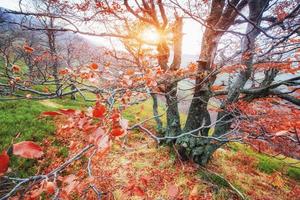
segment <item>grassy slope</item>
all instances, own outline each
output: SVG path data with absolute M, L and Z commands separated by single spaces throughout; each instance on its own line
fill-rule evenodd
M 299 168 L 291 167 L 284 162 L 292 163 L 296 160 L 290 159 L 283 161 L 260 154 L 258 154 L 251 149 L 240 144 L 232 144 L 225 148 L 226 154 L 217 153 L 210 167 L 231 181 L 238 188 L 246 194 L 251 195 L 248 191 L 253 190 L 252 185 L 255 185 L 258 180 L 267 184 L 273 184 L 267 181 L 273 177 L 279 179 L 277 185 L 281 184 L 280 180 L 289 180 L 290 177 L 296 180 L 300 180 L 300 172 Z M 54 125 L 51 118 L 38 119 L 39 114 L 44 111 L 53 110 L 60 108 L 84 108 L 87 104 L 81 100 L 75 102 L 68 99 L 57 99 L 55 100 L 33 101 L 26 100 L 7 102 L 0 102 L 0 145 L 1 149 L 8 146 L 17 133 L 21 133 L 19 138 L 15 141 L 28 140 L 33 140 L 38 142 L 42 141 L 44 137 L 50 137 L 54 131 Z M 151 100 L 142 104 L 132 106 L 125 111 L 124 116 L 132 122 L 145 119 L 152 116 Z M 13 171 L 17 171 L 19 177 L 33 174 L 36 170 L 32 167 L 36 161 L 30 160 L 13 158 L 12 165 Z M 133 168 L 137 171 L 155 160 L 143 159 L 139 161 L 139 157 L 134 161 Z M 187 181 L 195 176 L 181 174 L 179 178 L 173 183 L 183 186 Z M 262 187 L 256 194 L 273 195 L 279 195 L 271 191 L 267 194 L 265 190 L 271 189 Z M 227 191 L 222 189 L 213 195 L 218 199 L 222 199 Z M 67 157 L 68 153 L 66 149 L 61 148 L 60 150 L 62 157 Z M 248 166 L 251 159 L 251 167 L 250 171 L 244 170 L 243 166 Z M 172 163 L 165 166 L 161 166 L 163 170 L 171 169 Z M 153 159 L 153 151 L 156 151 L 154 147 L 148 150 L 151 155 L 151 159 Z M 154 126 L 155 124 L 152 120 L 146 126 Z M 289 184 L 286 188 L 286 192 L 292 190 Z M 174 155 L 170 157 L 170 162 L 174 162 Z M 111 156 L 122 156 L 117 153 Z M 162 147 L 163 155 L 166 150 Z M 157 158 L 161 155 L 157 152 Z M 144 151 L 141 156 L 142 158 L 145 153 Z M 202 188 L 202 183 L 198 186 Z M 159 110 L 162 114 L 163 109 Z M 140 137 L 139 141 L 144 139 Z M 242 171 L 237 167 L 241 167 Z M 165 116 L 163 119 L 165 123 Z M 278 187 L 275 185 L 274 188 Z
M 12 141 L 17 142 L 25 140 L 29 140 L 39 142 L 41 142 L 45 136 L 53 134 L 55 130 L 53 122 L 49 119 L 44 118 L 42 119 L 38 119 L 40 113 L 51 108 L 43 105 L 36 101 L 20 100 L 21 101 L 0 102 L 0 150 L 8 148 Z M 35 161 L 33 160 L 23 159 L 12 157 L 12 161 L 11 166 L 13 171 L 18 173 L 16 175 L 25 176 L 31 174 L 33 174 L 35 170 L 31 167 Z M 19 134 L 18 138 L 14 138 L 18 135 Z
M 72 108 L 76 109 L 83 108 L 88 104 L 82 101 L 72 101 L 67 98 L 66 99 L 46 100 L 40 101 L 24 100 L 12 101 L 8 101 L 0 102 L 0 151 L 8 148 L 10 144 L 26 140 L 34 141 L 39 143 L 43 141 L 46 137 L 51 137 L 55 131 L 55 127 L 52 118 L 44 118 L 39 117 L 42 112 L 47 111 L 56 110 L 60 108 Z M 34 174 L 36 172 L 36 168 L 32 167 L 37 162 L 34 160 L 18 158 L 13 156 L 11 160 L 10 166 L 17 177 L 18 176 L 22 176 L 22 177 Z

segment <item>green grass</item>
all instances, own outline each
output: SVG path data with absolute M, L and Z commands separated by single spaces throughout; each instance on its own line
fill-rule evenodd
M 45 135 L 51 134 L 55 131 L 54 125 L 49 118 L 42 118 L 38 119 L 41 112 L 48 110 L 54 110 L 50 108 L 42 105 L 39 102 L 26 100 L 20 100 L 18 101 L 0 102 L 0 138 L 1 136 L 0 145 L 1 150 L 2 149 L 8 146 L 18 133 L 20 133 L 20 137 L 14 140 L 17 142 L 25 140 L 41 141 Z
M 227 183 L 224 178 L 220 178 L 222 177 L 216 175 L 216 174 L 211 173 L 207 172 L 209 171 L 199 170 L 198 174 L 201 178 L 202 179 L 208 181 L 217 185 L 220 187 L 229 187 L 228 181 Z
M 39 143 L 48 137 L 52 137 L 55 130 L 55 126 L 51 117 L 39 117 L 42 112 L 47 111 L 56 110 L 62 108 L 82 109 L 94 103 L 87 103 L 81 99 L 76 101 L 70 100 L 70 97 L 64 97 L 66 98 L 41 101 L 28 100 L 8 101 L 0 102 L 0 152 L 7 150 L 12 143 L 28 140 Z M 37 161 L 33 159 L 26 159 L 14 156 L 11 157 L 10 167 L 14 176 L 23 177 L 32 175 L 36 173 L 36 168 L 34 167 Z M 68 152 L 67 148 L 59 147 L 59 156 L 66 157 L 68 156 Z
M 132 123 L 137 123 L 149 118 L 152 118 L 153 116 L 153 108 L 152 110 L 153 103 L 152 99 L 149 99 L 139 104 L 133 105 L 127 108 L 123 114 L 123 116 L 127 119 Z M 166 118 L 166 114 L 165 109 L 161 103 L 159 103 L 158 112 L 160 115 L 163 114 L 160 118 L 164 126 L 165 126 L 167 121 Z M 144 123 L 148 126 L 156 127 L 156 124 L 154 118 Z M 185 114 L 181 113 L 180 112 L 180 117 L 182 124 L 183 127 L 185 122 L 187 117 Z
M 255 157 L 257 157 L 259 161 L 257 165 L 257 168 L 261 171 L 270 174 L 276 171 L 280 171 L 281 170 L 282 164 L 279 160 L 275 160 L 268 157 L 266 156 L 258 155 Z
M 300 169 L 295 167 L 289 167 L 287 171 L 287 174 L 289 177 L 294 179 L 300 181 Z
M 232 143 L 228 146 L 234 151 L 242 151 L 246 153 L 248 155 L 254 157 L 258 160 L 257 169 L 258 169 L 262 172 L 269 174 L 278 171 L 282 173 L 287 175 L 287 176 L 296 180 L 300 180 L 300 163 L 296 164 L 293 163 L 297 163 L 297 160 L 291 158 L 279 159 L 260 153 L 254 151 L 254 150 L 247 146 L 242 144 L 236 143 Z
M 0 149 L 1 151 L 8 148 L 12 143 L 28 140 L 37 142 L 41 142 L 44 138 L 54 133 L 55 129 L 53 122 L 50 118 L 45 118 L 37 119 L 41 112 L 51 109 L 35 101 L 23 100 L 18 101 L 0 102 Z M 25 159 L 19 158 L 12 156 L 10 166 L 12 170 L 16 175 L 21 176 L 25 176 L 33 174 L 36 170 L 32 167 L 36 161 L 35 160 Z M 18 138 L 15 137 L 19 134 Z

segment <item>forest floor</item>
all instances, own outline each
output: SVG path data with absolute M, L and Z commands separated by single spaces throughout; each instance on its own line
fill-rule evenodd
M 87 176 L 88 157 L 94 152 L 89 152 L 81 159 L 76 161 L 63 172 L 58 178 L 63 186 L 62 192 L 72 194 L 73 199 L 92 199 L 96 196 L 92 189 L 87 189 L 87 185 L 91 183 L 103 193 L 103 199 L 125 200 L 130 199 L 136 200 L 141 199 L 186 199 L 190 200 L 229 199 L 241 199 L 241 193 L 246 199 L 261 200 L 280 200 L 284 199 L 295 200 L 299 199 L 300 193 L 300 175 L 298 167 L 290 167 L 290 163 L 295 161 L 290 159 L 284 161 L 256 153 L 250 148 L 240 144 L 229 144 L 215 153 L 213 158 L 205 170 L 191 162 L 182 162 L 174 149 L 166 146 L 159 146 L 150 138 L 142 132 L 136 130 L 129 132 L 126 138 L 115 142 L 110 150 L 105 156 L 96 154 L 91 162 L 93 177 L 92 179 Z M 34 118 L 34 122 L 25 135 L 25 139 L 29 137 L 31 132 L 42 145 L 45 155 L 42 160 L 35 162 L 18 162 L 15 169 L 22 169 L 24 177 L 25 170 L 35 165 L 35 171 L 30 173 L 46 173 L 60 165 L 77 152 L 79 148 L 73 148 L 75 143 L 83 148 L 86 136 L 79 130 L 74 130 L 71 135 L 61 131 L 66 119 L 62 117 L 51 119 L 37 119 L 37 112 L 45 110 L 54 110 L 62 107 L 73 108 L 79 108 L 83 106 L 80 102 L 74 105 L 68 101 L 64 102 L 59 101 L 49 101 L 35 102 L 31 104 L 23 103 L 18 103 L 18 110 L 22 107 L 25 112 L 36 112 L 31 116 L 27 116 L 29 124 Z M 131 120 L 142 119 L 150 115 L 151 106 L 144 104 L 129 109 L 123 116 Z M 41 128 L 40 120 L 47 120 L 41 123 L 53 124 L 54 128 L 44 127 L 43 132 L 36 134 L 37 130 Z M 8 112 L 5 118 L 7 125 L 2 127 L 9 128 L 11 119 Z M 6 109 L 12 104 L 0 104 L 0 109 Z M 38 192 L 36 187 L 32 189 L 31 196 Z M 151 128 L 154 124 L 148 123 L 146 127 Z M 17 119 L 21 113 L 13 113 Z M 45 137 L 47 131 L 52 133 Z M 12 131 L 23 131 L 16 128 Z M 26 126 L 24 123 L 18 126 Z M 25 164 L 28 168 L 22 168 Z

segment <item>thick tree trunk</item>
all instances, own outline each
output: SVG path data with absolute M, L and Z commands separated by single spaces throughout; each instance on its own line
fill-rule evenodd
M 221 34 L 210 28 L 207 28 L 204 33 L 202 41 L 202 45 L 198 63 L 198 71 L 197 69 L 198 76 L 196 77 L 194 93 L 192 101 L 189 110 L 188 115 L 184 129 L 184 132 L 188 132 L 197 129 L 203 125 L 207 126 L 210 125 L 211 121 L 209 113 L 207 109 L 208 102 L 211 96 L 210 94 L 209 88 L 214 79 L 204 80 L 206 75 L 209 73 L 210 66 L 213 59 L 219 38 L 218 36 Z M 180 146 L 179 148 L 179 152 L 182 158 L 187 158 L 191 159 L 197 163 L 202 165 L 206 164 L 211 156 L 210 152 L 214 149 L 210 144 L 210 140 L 203 138 L 197 138 L 189 136 L 185 136 L 177 139 L 176 144 Z M 210 26 L 214 26 L 218 21 L 222 13 L 222 10 L 224 5 L 224 1 L 213 1 L 210 15 L 207 22 Z M 200 134 L 207 137 L 210 128 L 202 129 L 199 133 L 193 133 L 196 135 Z
M 229 131 L 231 126 L 232 122 L 227 122 L 234 117 L 226 110 L 226 106 L 237 101 L 240 95 L 240 90 L 244 87 L 246 83 L 249 79 L 251 75 L 253 66 L 253 60 L 255 49 L 255 41 L 257 36 L 259 35 L 260 31 L 251 24 L 249 23 L 247 27 L 246 35 L 243 40 L 242 46 L 242 50 L 243 54 L 241 62 L 242 65 L 246 66 L 246 70 L 241 70 L 232 86 L 229 90 L 228 96 L 225 102 L 221 106 L 222 110 L 218 115 L 217 120 L 219 121 L 216 125 L 215 130 L 213 136 L 219 137 Z M 259 1 L 255 0 L 251 0 L 248 2 L 249 6 L 249 19 L 257 25 L 259 26 L 260 24 L 263 11 L 269 3 L 269 0 L 265 0 Z
M 178 107 L 177 88 L 177 83 L 173 83 L 166 86 L 166 88 L 167 94 L 165 95 L 167 106 L 167 123 L 166 136 L 175 136 L 180 134 L 181 132 L 181 128 L 180 117 Z M 170 141 L 174 142 L 174 140 L 171 140 L 167 142 L 171 142 Z
M 170 51 L 167 44 L 164 40 L 159 44 L 157 49 L 159 53 L 158 62 L 161 68 L 165 71 L 175 71 L 179 69 L 181 62 L 182 35 L 182 30 L 183 24 L 182 17 L 175 15 L 176 20 L 173 29 L 173 39 L 174 55 L 172 63 L 169 68 L 168 62 Z M 165 84 L 165 96 L 167 107 L 167 125 L 165 135 L 168 136 L 175 136 L 181 134 L 181 128 L 180 117 L 178 107 L 177 86 L 177 82 L 171 82 Z M 168 140 L 167 143 L 175 141 L 173 140 Z
M 205 77 L 212 71 L 212 67 L 220 38 L 231 25 L 234 21 L 238 13 L 229 5 L 225 5 L 225 1 L 213 0 L 212 2 L 210 14 L 207 20 L 207 24 L 209 27 L 204 32 L 198 66 L 198 75 L 196 80 L 193 98 L 190 106 L 184 131 L 187 132 L 194 130 L 204 125 L 207 126 L 211 124 L 210 116 L 208 110 L 208 102 L 211 97 L 210 88 L 216 77 L 212 76 L 209 78 Z M 216 140 L 212 141 L 211 139 L 187 136 L 178 139 L 176 143 L 181 146 L 179 151 L 183 158 L 192 158 L 197 164 L 205 165 L 209 160 L 214 151 L 224 144 L 224 142 L 216 142 Z M 247 0 L 232 0 L 231 3 L 237 10 L 241 10 L 247 4 Z M 198 133 L 193 133 L 196 135 L 208 136 L 209 128 L 204 128 Z
M 167 106 L 167 126 L 166 135 L 169 136 L 175 136 L 180 134 L 181 132 L 181 128 L 180 117 L 178 107 L 177 86 L 177 82 L 172 82 L 174 83 L 166 84 L 166 95 L 165 95 Z M 174 48 L 174 52 L 173 61 L 169 69 L 171 71 L 175 71 L 179 69 L 181 63 L 182 45 L 182 34 L 183 22 L 182 17 L 175 15 L 175 19 L 176 19 L 173 30 L 174 35 L 173 36 Z M 173 139 L 172 142 L 176 142 Z

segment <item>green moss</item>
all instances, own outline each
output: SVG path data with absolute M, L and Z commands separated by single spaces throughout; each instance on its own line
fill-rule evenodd
M 261 171 L 269 174 L 274 172 L 275 171 L 279 170 L 282 165 L 281 166 L 280 162 L 273 160 L 269 158 L 260 157 L 259 161 L 257 165 L 257 168 Z
M 287 171 L 287 175 L 291 178 L 296 179 L 294 180 L 299 180 L 300 182 L 300 168 L 292 167 L 290 167 Z
M 64 158 L 67 158 L 69 154 L 68 148 L 66 147 L 60 147 L 59 150 L 58 155 Z
M 292 158 L 287 158 L 284 156 L 278 156 L 277 158 L 256 152 L 254 150 L 247 146 L 239 143 L 232 143 L 227 146 L 234 152 L 241 151 L 245 152 L 246 154 L 255 158 L 258 160 L 257 169 L 258 169 L 263 172 L 268 174 L 272 173 L 276 171 L 279 171 L 296 180 L 300 180 L 300 164 L 295 164 L 295 166 L 290 167 L 290 164 L 298 163 L 296 162 L 298 161 Z
M 229 187 L 228 183 L 221 177 L 216 175 L 215 174 L 206 172 L 207 171 L 200 170 L 198 174 L 201 178 L 205 180 L 215 184 L 219 186 L 220 187 Z

